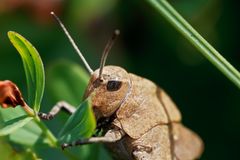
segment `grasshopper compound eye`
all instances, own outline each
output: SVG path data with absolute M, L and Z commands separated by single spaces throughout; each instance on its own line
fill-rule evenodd
M 120 89 L 122 85 L 122 82 L 121 81 L 111 80 L 107 82 L 107 86 L 105 87 L 107 87 L 107 91 L 116 91 Z

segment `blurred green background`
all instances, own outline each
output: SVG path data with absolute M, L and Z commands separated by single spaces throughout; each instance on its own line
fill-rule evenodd
M 9 79 L 16 83 L 26 96 L 26 82 L 23 67 L 20 57 L 7 38 L 7 31 L 12 30 L 21 34 L 29 40 L 38 50 L 42 58 L 47 74 L 47 81 L 52 66 L 59 60 L 65 59 L 83 65 L 58 25 L 49 13 L 53 10 L 62 20 L 73 36 L 92 68 L 97 70 L 103 49 L 113 30 L 117 28 L 121 30 L 121 34 L 110 53 L 107 64 L 122 66 L 128 71 L 147 78 L 153 81 L 166 90 L 181 110 L 183 117 L 183 123 L 201 136 L 205 144 L 205 150 L 201 159 L 215 159 L 222 160 L 239 158 L 240 130 L 240 93 L 237 87 L 233 84 L 211 64 L 192 46 L 153 8 L 145 1 L 134 0 L 130 1 L 112 0 L 43 0 L 39 1 L 29 0 L 22 1 L 16 0 L 0 0 L 0 80 Z M 194 26 L 225 58 L 239 70 L 240 66 L 239 31 L 240 25 L 239 6 L 231 0 L 170 0 L 169 2 Z M 56 101 L 48 88 L 55 82 L 46 82 L 47 88 L 41 110 L 47 112 Z M 0 143 L 0 160 L 9 159 L 9 155 L 16 155 L 20 152 L 15 147 L 13 152 L 6 142 Z M 47 124 L 56 135 L 64 120 L 68 117 L 62 113 L 63 118 L 59 118 Z M 66 159 L 56 152 L 51 152 L 53 158 Z M 48 151 L 42 151 L 47 155 Z

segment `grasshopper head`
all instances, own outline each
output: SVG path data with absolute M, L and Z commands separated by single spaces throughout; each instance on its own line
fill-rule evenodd
M 92 73 L 87 89 L 85 93 L 85 97 L 91 96 L 93 109 L 96 117 L 98 119 L 102 117 L 108 117 L 112 115 L 120 106 L 124 101 L 129 91 L 131 86 L 130 81 L 128 74 L 123 68 L 116 66 L 104 66 L 102 74 L 100 78 L 99 75 L 99 69 L 98 69 Z

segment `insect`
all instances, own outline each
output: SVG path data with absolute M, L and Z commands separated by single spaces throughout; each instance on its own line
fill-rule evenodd
M 59 18 L 52 12 L 52 14 L 59 23 L 77 52 L 79 54 L 91 76 L 88 86 L 85 92 L 85 99 L 91 95 L 93 109 L 97 122 L 97 129 L 103 129 L 104 135 L 100 137 L 93 137 L 86 139 L 81 139 L 75 142 L 68 144 L 63 144 L 62 147 L 64 149 L 68 147 L 92 143 L 105 143 L 115 154 L 116 159 L 121 160 L 191 160 L 199 158 L 203 150 L 203 143 L 199 136 L 189 129 L 184 126 L 181 122 L 181 114 L 177 107 L 165 91 L 149 80 L 128 72 L 123 68 L 116 66 L 105 66 L 106 59 L 110 49 L 119 32 L 117 29 L 105 47 L 99 69 L 93 71 L 84 58 Z M 71 113 L 75 112 L 75 108 L 65 102 L 60 102 L 48 113 L 40 113 L 38 114 L 40 118 L 48 120 L 52 119 L 61 109 L 64 109 Z

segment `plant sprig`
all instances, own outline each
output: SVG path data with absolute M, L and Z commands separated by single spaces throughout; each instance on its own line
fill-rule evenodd
M 4 124 L 4 125 L 0 127 L 0 136 L 8 136 L 10 141 L 22 145 L 25 149 L 34 148 L 36 156 L 41 145 L 42 146 L 49 146 L 53 148 L 59 148 L 61 142 L 57 139 L 49 129 L 40 119 L 37 114 L 40 109 L 42 97 L 44 92 L 45 82 L 45 74 L 43 64 L 40 56 L 38 52 L 35 48 L 29 41 L 19 34 L 9 30 L 8 35 L 10 40 L 15 48 L 16 48 L 22 59 L 27 81 L 28 90 L 30 95 L 29 100 L 30 106 L 28 106 L 16 84 L 8 80 L 6 81 L 0 81 L 0 88 L 2 95 L 0 103 L 0 117 Z M 93 112 L 89 100 L 88 100 L 80 104 L 76 111 L 70 118 L 70 122 L 65 124 L 63 131 L 67 133 L 62 135 L 62 140 L 71 140 L 74 138 L 90 136 L 94 131 L 96 124 Z M 82 68 L 70 63 L 64 63 L 56 68 L 53 68 L 52 72 L 56 81 L 52 80 L 56 83 L 60 80 L 61 84 L 78 79 L 77 85 L 84 85 L 76 88 L 83 88 L 87 83 L 89 77 Z M 73 98 L 80 99 L 76 96 L 82 97 L 84 92 L 83 91 L 76 93 L 77 95 L 72 98 L 76 103 L 81 103 L 79 102 Z M 66 84 L 64 88 L 73 91 L 76 86 L 72 85 L 66 88 Z M 62 153 L 69 157 L 72 155 L 67 152 Z M 71 73 L 66 75 L 63 71 L 64 69 Z M 56 74 L 56 71 L 60 71 L 60 75 Z M 63 94 L 61 94 L 61 98 L 65 99 Z M 71 81 L 70 75 L 74 76 Z M 67 77 L 69 81 L 65 81 Z M 59 86 L 57 91 L 59 93 Z M 33 107 L 34 111 L 30 108 Z M 5 100 L 10 98 L 10 100 Z M 59 69 L 60 66 L 61 72 Z M 70 125 L 75 124 L 77 125 Z

